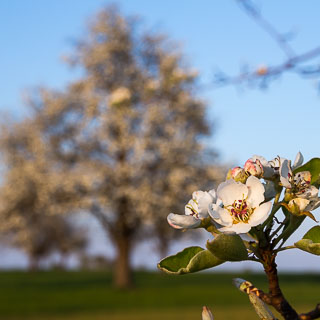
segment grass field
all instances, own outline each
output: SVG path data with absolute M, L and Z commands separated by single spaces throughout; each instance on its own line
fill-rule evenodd
M 42 319 L 55 320 L 105 320 L 149 320 L 153 319 L 178 320 L 201 319 L 201 312 L 203 304 L 209 306 L 215 315 L 215 319 L 235 319 L 257 319 L 246 295 L 237 290 L 231 283 L 232 278 L 241 277 L 251 281 L 262 289 L 266 289 L 266 282 L 263 274 L 238 274 L 202 273 L 193 275 L 173 276 L 159 273 L 135 272 L 135 289 L 124 291 L 116 290 L 111 287 L 111 274 L 102 272 L 62 272 L 52 271 L 39 273 L 17 272 L 0 272 L 0 319 L 9 320 L 27 319 L 38 320 Z M 320 301 L 320 275 L 281 275 L 280 278 L 283 290 L 289 301 L 302 313 L 311 309 Z

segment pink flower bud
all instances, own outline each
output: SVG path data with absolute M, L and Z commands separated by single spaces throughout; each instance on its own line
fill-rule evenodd
M 264 170 L 263 172 L 263 167 L 259 159 L 256 159 L 254 162 L 252 159 L 248 159 L 250 160 L 247 160 L 244 166 L 244 170 L 251 175 L 258 177 L 262 177 Z
M 227 176 L 227 179 L 232 179 L 240 182 L 245 183 L 248 176 L 243 168 L 239 167 L 234 167 L 233 169 L 229 170 L 229 172 Z
M 243 168 L 242 168 L 238 166 L 239 167 L 235 167 L 231 170 L 231 174 L 232 178 L 235 178 L 237 175 L 242 173 L 243 172 Z

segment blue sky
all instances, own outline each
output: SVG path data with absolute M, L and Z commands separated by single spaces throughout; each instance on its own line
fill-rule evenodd
M 253 154 L 260 154 L 269 159 L 277 155 L 293 159 L 299 149 L 307 159 L 320 155 L 318 122 L 320 117 L 320 99 L 315 80 L 304 80 L 293 74 L 287 74 L 272 83 L 268 90 L 238 90 L 233 87 L 227 87 L 214 90 L 209 85 L 201 93 L 208 102 L 208 117 L 214 124 L 215 135 L 208 142 L 220 152 L 221 160 L 241 165 Z M 98 9 L 111 1 L 89 0 L 58 0 L 52 1 L 32 0 L 28 1 L 13 0 L 0 2 L 0 39 L 1 43 L 0 62 L 1 77 L 0 82 L 0 111 L 11 111 L 18 119 L 27 113 L 20 96 L 25 89 L 41 85 L 60 88 L 76 77 L 75 73 L 62 63 L 61 56 L 72 50 L 72 42 L 82 36 L 86 29 L 86 22 Z M 168 33 L 174 39 L 180 43 L 190 65 L 199 70 L 203 83 L 210 84 L 214 71 L 218 68 L 230 74 L 237 74 L 243 64 L 247 63 L 253 66 L 282 63 L 284 55 L 271 38 L 252 21 L 239 7 L 235 1 L 189 0 L 163 1 L 133 0 L 112 1 L 118 4 L 125 14 L 139 14 L 144 20 L 145 26 Z M 281 32 L 295 31 L 296 35 L 291 44 L 299 54 L 318 45 L 317 32 L 320 28 L 319 12 L 320 2 L 313 0 L 307 2 L 287 0 L 279 1 L 255 1 L 265 16 Z M 298 259 L 305 269 L 314 264 L 312 258 L 302 253 L 306 259 Z M 305 233 L 306 226 L 300 233 Z

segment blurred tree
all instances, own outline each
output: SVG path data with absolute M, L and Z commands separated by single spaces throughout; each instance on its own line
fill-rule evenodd
M 163 221 L 170 211 L 177 212 L 190 197 L 191 192 L 198 188 L 206 188 L 203 181 L 211 181 L 211 187 L 221 175 L 221 170 L 214 165 L 216 153 L 203 147 L 201 138 L 210 134 L 210 129 L 205 112 L 205 104 L 196 95 L 197 74 L 186 66 L 175 45 L 163 35 L 150 32 L 141 32 L 136 18 L 123 17 L 114 6 L 101 11 L 91 23 L 88 34 L 76 46 L 74 54 L 66 60 L 72 65 L 80 67 L 82 74 L 80 79 L 71 83 L 62 93 L 41 88 L 38 95 L 31 100 L 30 104 L 33 108 L 32 120 L 44 147 L 48 150 L 49 162 L 45 164 L 46 170 L 66 172 L 59 175 L 63 183 L 73 187 L 70 198 L 64 202 L 90 211 L 99 221 L 112 240 L 117 252 L 114 270 L 114 284 L 119 287 L 126 287 L 131 285 L 130 254 L 135 243 L 149 237 L 157 238 L 161 249 L 165 253 L 171 239 L 179 234 L 170 229 Z M 57 178 L 54 172 L 53 180 Z
M 47 149 L 36 126 L 31 121 L 27 120 L 20 124 L 16 125 L 5 124 L 2 128 L 0 140 L 3 161 L 6 165 L 6 173 L 4 177 L 4 182 L 0 189 L 0 211 L 1 223 L 0 228 L 2 239 L 26 252 L 29 258 L 31 269 L 37 269 L 40 261 L 53 253 L 59 253 L 62 261 L 69 254 L 76 251 L 81 251 L 86 247 L 87 239 L 86 233 L 75 228 L 69 218 L 60 214 L 69 212 L 72 208 L 67 205 L 68 199 L 74 199 L 71 195 L 67 185 L 62 179 L 58 170 L 51 170 Z
M 29 266 L 31 270 L 38 270 L 41 261 L 54 253 L 58 253 L 60 257 L 59 263 L 54 265 L 57 267 L 63 268 L 65 264 L 65 258 L 70 254 L 78 252 L 80 254 L 86 248 L 87 240 L 86 233 L 79 230 L 72 225 L 65 217 L 57 215 L 48 215 L 44 213 L 40 213 L 30 216 L 23 215 L 21 219 L 20 229 L 16 224 L 9 234 L 9 240 L 12 245 L 22 249 L 29 256 Z

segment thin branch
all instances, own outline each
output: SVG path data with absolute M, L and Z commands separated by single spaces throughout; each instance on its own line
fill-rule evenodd
M 99 206 L 95 204 L 93 204 L 90 211 L 98 220 L 102 225 L 105 230 L 109 230 L 110 228 L 110 222 L 108 220 L 107 216 L 104 214 Z
M 274 251 L 277 253 L 281 251 L 288 250 L 289 249 L 293 249 L 298 248 L 294 245 L 290 245 L 292 246 L 288 246 L 280 248 Z
M 246 260 L 257 262 L 262 262 L 260 260 L 254 257 L 248 257 Z
M 234 85 L 246 82 L 253 81 L 270 79 L 284 73 L 284 72 L 291 71 L 298 73 L 301 75 L 320 75 L 320 67 L 314 67 L 313 71 L 308 72 L 308 70 L 299 68 L 298 65 L 314 58 L 320 56 L 320 46 L 299 55 L 295 56 L 281 64 L 273 66 L 267 67 L 264 69 L 258 69 L 254 71 L 240 74 L 240 75 L 234 77 L 230 77 L 224 74 L 224 77 L 220 76 L 220 81 L 218 77 L 216 80 L 219 81 L 215 84 L 225 85 L 227 84 Z
M 282 228 L 286 225 L 287 219 L 288 221 L 287 216 L 283 222 L 279 222 L 277 218 L 275 217 L 273 218 L 276 220 L 279 225 L 270 236 L 270 239 L 272 239 L 281 229 Z
M 284 62 L 271 66 L 264 66 L 242 72 L 235 76 L 230 76 L 220 71 L 214 75 L 214 83 L 215 87 L 219 87 L 229 85 L 248 84 L 246 85 L 256 84 L 261 87 L 266 87 L 269 83 L 271 81 L 277 78 L 286 72 L 292 72 L 303 77 L 320 77 L 320 68 L 319 64 L 314 63 L 308 66 L 303 65 L 320 56 L 320 45 L 301 54 L 296 54 L 293 48 L 288 43 L 286 36 L 278 32 L 274 26 L 267 20 L 264 17 L 258 10 L 250 0 L 236 0 L 244 11 L 275 41 L 281 50 L 285 53 L 286 57 Z
M 317 305 L 314 310 L 311 311 L 307 313 L 300 314 L 299 317 L 302 320 L 309 320 L 316 319 L 320 318 L 320 304 L 317 304 Z
M 280 288 L 277 270 L 277 266 L 275 260 L 276 256 L 275 252 L 269 249 L 260 248 L 264 269 L 268 279 L 269 285 L 269 291 L 268 296 L 270 300 L 268 301 L 262 300 L 271 305 L 287 320 L 298 320 L 299 318 L 298 314 L 285 298 Z
M 270 214 L 269 215 L 269 216 L 265 222 L 263 223 L 261 228 L 263 229 L 265 226 L 272 222 L 273 218 L 276 213 L 281 207 L 281 205 L 277 203 L 276 202 L 273 206 L 273 207 Z
M 288 43 L 285 36 L 280 34 L 273 26 L 272 24 L 263 17 L 251 1 L 247 0 L 237 0 L 237 1 L 247 14 L 251 16 L 256 23 L 275 41 L 289 59 L 296 55 L 293 49 Z

